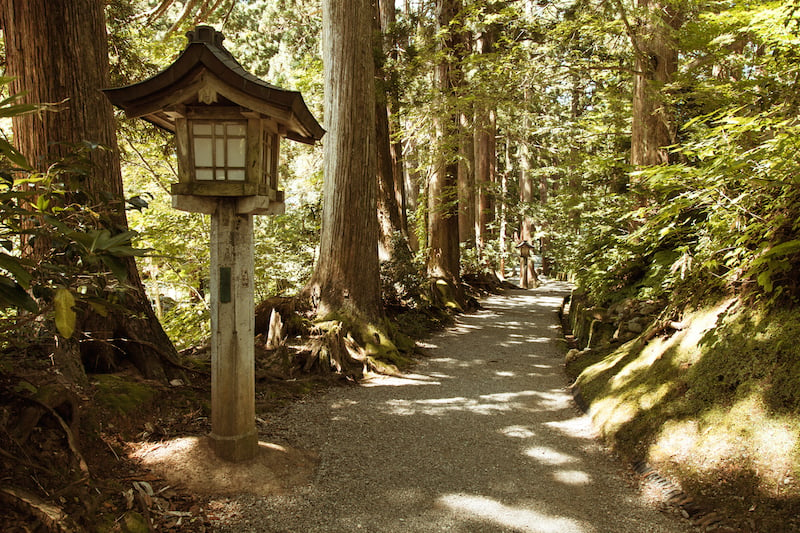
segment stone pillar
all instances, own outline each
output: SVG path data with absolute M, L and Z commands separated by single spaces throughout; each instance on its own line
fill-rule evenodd
M 254 289 L 253 284 L 254 268 L 253 215 L 237 215 L 237 199 L 219 199 L 211 221 L 211 295 L 212 419 L 211 442 L 217 456 L 230 461 L 243 461 L 254 457 L 258 448 L 258 439 L 255 424 L 254 327 Z

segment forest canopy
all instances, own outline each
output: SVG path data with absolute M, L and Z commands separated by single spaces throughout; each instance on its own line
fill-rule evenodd
M 516 260 L 516 245 L 523 240 L 534 244 L 539 273 L 570 275 L 602 304 L 628 296 L 659 298 L 678 292 L 740 291 L 770 303 L 796 302 L 800 241 L 797 237 L 798 68 L 797 54 L 800 29 L 797 4 L 779 2 L 648 2 L 408 1 L 376 5 L 373 42 L 378 109 L 386 108 L 378 165 L 383 301 L 412 303 L 420 276 L 452 276 L 490 272 L 505 277 Z M 200 22 L 225 32 L 225 45 L 248 71 L 278 86 L 301 91 L 313 114 L 323 117 L 322 14 L 317 1 L 109 1 L 106 7 L 111 86 L 119 86 L 146 78 L 168 65 L 184 47 L 184 33 Z M 134 247 L 111 252 L 140 255 L 137 265 L 159 319 L 178 348 L 194 344 L 208 335 L 206 280 L 208 217 L 172 210 L 168 191 L 177 174 L 172 136 L 136 120 L 119 120 L 118 139 Z M 256 298 L 295 295 L 309 281 L 318 260 L 323 178 L 321 148 L 284 143 L 279 173 L 287 204 L 286 215 L 256 218 Z M 4 226 L 7 237 L 3 302 L 10 309 L 34 310 L 32 266 L 18 257 L 19 211 L 5 210 Z M 6 172 L 12 205 L 22 206 L 22 182 Z M 8 169 L 21 168 L 22 156 L 7 143 L 3 147 Z M 430 257 L 456 257 L 456 266 L 432 266 Z M 11 94 L 4 115 L 33 111 L 15 105 Z M 75 283 L 49 281 L 52 287 L 74 287 Z M 57 183 L 55 166 L 43 178 Z M 443 228 L 458 219 L 458 231 Z

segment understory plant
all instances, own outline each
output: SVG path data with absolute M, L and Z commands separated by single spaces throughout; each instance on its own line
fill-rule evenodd
M 136 232 L 120 228 L 106 213 L 109 202 L 125 202 L 127 209 L 141 209 L 145 204 L 141 198 L 93 198 L 81 185 L 91 164 L 87 153 L 105 148 L 87 143 L 75 146 L 72 155 L 49 165 L 45 171 L 38 171 L 5 139 L 0 139 L 0 295 L 0 344 L 4 348 L 35 342 L 38 336 L 71 338 L 75 333 L 77 316 L 82 309 L 89 309 L 103 316 L 113 308 L 123 304 L 128 272 L 123 258 L 143 255 L 146 251 L 131 245 Z M 18 104 L 18 96 L 11 96 L 0 102 L 0 116 L 5 118 L 42 110 L 42 106 Z M 5 85 L 9 80 L 2 77 L 0 84 Z

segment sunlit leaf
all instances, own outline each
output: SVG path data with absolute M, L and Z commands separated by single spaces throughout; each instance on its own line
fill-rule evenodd
M 77 315 L 74 309 L 75 300 L 71 292 L 65 288 L 57 288 L 54 298 L 55 325 L 60 335 L 65 338 L 70 338 L 75 331 Z

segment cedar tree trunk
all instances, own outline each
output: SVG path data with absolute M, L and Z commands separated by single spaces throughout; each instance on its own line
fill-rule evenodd
M 637 5 L 644 11 L 646 19 L 632 37 L 634 44 L 635 53 L 631 150 L 631 164 L 635 166 L 647 166 L 669 163 L 669 154 L 666 147 L 674 143 L 675 137 L 674 119 L 671 115 L 661 92 L 665 84 L 670 82 L 678 67 L 678 53 L 673 40 L 672 32 L 681 26 L 680 16 L 672 13 L 673 8 L 662 5 L 659 1 L 639 0 Z
M 374 12 L 370 0 L 323 0 L 323 34 L 326 136 L 324 143 L 324 200 L 320 255 L 314 275 L 306 288 L 316 300 L 318 317 L 342 311 L 349 315 L 372 322 L 383 316 L 380 291 L 379 266 L 377 247 L 378 240 L 375 124 L 374 63 L 372 55 L 372 20 Z
M 383 68 L 384 42 L 381 24 L 381 15 L 379 3 L 375 1 L 375 16 L 372 21 L 376 37 L 374 58 L 375 62 L 375 81 L 376 85 L 375 102 L 378 193 L 379 246 L 379 260 L 391 260 L 395 255 L 395 245 L 408 247 L 407 241 L 404 237 L 405 232 L 400 205 L 396 194 L 398 179 L 390 135 L 388 91 L 388 82 Z M 395 241 L 395 235 L 402 236 L 402 241 Z M 402 184 L 402 174 L 398 177 Z
M 447 59 L 447 55 L 456 55 L 459 38 L 451 23 L 455 18 L 460 9 L 460 0 L 438 0 L 437 5 L 437 21 L 438 31 L 448 28 L 439 44 L 441 51 L 450 51 L 451 54 L 442 53 L 442 58 L 435 68 L 435 81 L 443 105 L 434 118 L 435 135 L 438 142 L 435 151 L 435 160 L 429 182 L 428 199 L 428 251 L 427 268 L 429 277 L 443 280 L 457 288 L 460 284 L 460 257 L 458 227 L 457 184 L 458 164 L 456 155 L 458 128 L 458 114 L 448 100 L 453 98 L 454 86 L 458 84 L 460 77 L 456 67 Z
M 73 195 L 71 201 L 91 202 L 95 210 L 98 204 L 107 222 L 97 222 L 113 232 L 127 230 L 113 110 L 100 89 L 108 87 L 108 55 L 103 0 L 3 0 L 2 19 L 7 59 L 7 75 L 16 78 L 11 87 L 13 93 L 27 92 L 25 101 L 33 103 L 54 103 L 64 101 L 59 112 L 16 117 L 13 124 L 16 146 L 37 169 L 45 169 L 52 162 L 69 154 L 73 145 L 86 141 L 105 146 L 108 150 L 92 150 L 90 175 L 80 180 L 75 176 L 72 185 L 82 193 Z M 128 359 L 148 378 L 166 379 L 166 373 L 177 360 L 177 353 L 154 314 L 146 295 L 134 259 L 127 258 L 127 282 L 130 287 L 122 303 L 126 312 L 114 311 L 105 318 L 87 309 L 77 330 L 98 341 L 83 340 L 79 345 L 82 358 L 87 370 L 111 370 L 121 363 L 120 359 Z M 71 355 L 77 359 L 77 348 Z
M 475 179 L 477 189 L 476 196 L 476 237 L 478 249 L 482 250 L 491 238 L 490 226 L 494 220 L 494 204 L 492 200 L 492 189 L 496 181 L 496 113 L 492 104 L 487 101 L 475 103 L 475 120 L 474 157 Z M 493 52 L 496 28 L 489 26 L 480 35 L 477 40 L 477 51 L 481 54 L 488 54 Z

